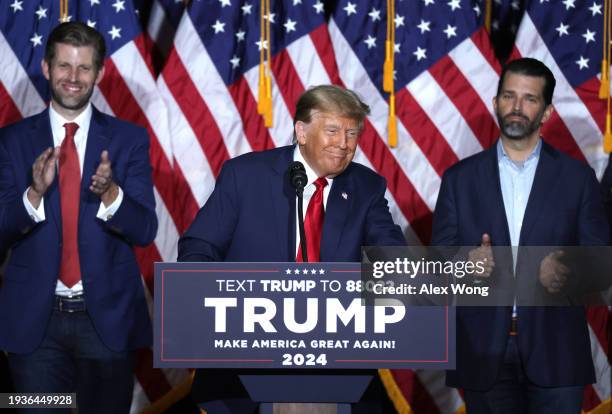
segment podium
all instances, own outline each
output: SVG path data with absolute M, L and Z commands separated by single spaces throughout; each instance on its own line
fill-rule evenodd
M 400 300 L 366 304 L 359 290 L 361 273 L 361 263 L 157 263 L 155 279 L 154 367 L 204 368 L 203 374 L 196 374 L 192 398 L 211 414 L 253 413 L 257 407 L 261 414 L 272 414 L 273 403 L 334 403 L 339 414 L 376 414 L 378 409 L 361 409 L 386 396 L 377 372 L 379 368 L 408 369 L 454 369 L 454 310 L 447 307 L 414 307 L 409 310 Z

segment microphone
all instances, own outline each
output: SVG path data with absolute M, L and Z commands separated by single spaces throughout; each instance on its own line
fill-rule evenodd
M 308 181 L 306 172 L 303 164 L 298 161 L 293 161 L 289 167 L 289 177 L 291 185 L 296 189 L 296 194 L 298 198 L 298 220 L 302 257 L 302 262 L 308 262 L 307 247 L 306 237 L 304 228 L 303 199 L 303 190 Z
M 289 175 L 290 181 L 292 185 L 296 190 L 297 194 L 301 197 L 304 188 L 307 183 L 307 177 L 305 169 L 303 164 L 299 161 L 295 161 L 290 164 L 289 169 Z

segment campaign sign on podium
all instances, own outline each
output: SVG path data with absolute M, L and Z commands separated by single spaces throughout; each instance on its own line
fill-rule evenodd
M 361 263 L 156 263 L 155 268 L 155 327 L 154 350 L 156 367 L 259 368 L 397 368 L 453 369 L 455 365 L 455 321 L 453 308 L 441 306 L 408 306 L 400 301 L 384 300 L 367 306 L 361 296 Z

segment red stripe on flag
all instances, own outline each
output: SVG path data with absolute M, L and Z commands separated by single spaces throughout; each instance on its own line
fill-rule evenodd
M 327 24 L 323 24 L 316 29 L 310 32 L 310 36 L 319 57 L 330 79 L 333 84 L 342 85 L 342 82 L 339 75 L 340 72 L 337 65 L 331 39 L 329 33 Z
M 390 153 L 389 149 L 377 134 L 368 120 L 364 124 L 364 130 L 359 140 L 360 147 L 364 154 L 369 160 L 375 170 L 387 179 L 387 185 L 401 211 L 423 243 L 427 244 L 431 237 L 432 214 L 428 207 L 418 193 L 413 185 L 403 172 L 394 156 Z
M 156 50 L 156 46 L 150 37 L 145 31 L 135 38 L 134 37 L 133 41 L 136 47 L 139 51 L 142 58 L 149 70 L 154 79 L 158 75 L 154 67 L 152 52 Z
M 602 402 L 596 392 L 594 388 L 591 384 L 587 384 L 584 389 L 582 405 L 582 411 L 587 413 L 593 410 L 599 406 Z
M 22 119 L 22 116 L 19 110 L 13 101 L 10 95 L 2 83 L 0 81 L 0 127 L 13 123 Z
M 606 354 L 609 355 L 609 339 L 608 335 L 612 334 L 612 323 L 611 312 L 606 306 L 599 306 L 595 307 L 587 307 L 586 312 L 587 320 L 598 340 L 600 345 Z
M 500 63 L 495 55 L 494 50 L 492 46 L 489 34 L 484 27 L 482 27 L 472 34 L 471 38 L 474 43 L 477 47 L 483 56 L 495 71 L 500 75 L 502 67 Z
M 177 53 L 174 47 L 170 53 L 167 63 L 162 74 L 169 89 L 193 131 L 208 161 L 210 167 L 215 177 L 218 175 L 224 162 L 230 158 L 221 133 L 206 103 L 201 97 L 197 88 Z
M 175 222 L 179 222 L 181 215 L 180 207 L 175 203 L 172 167 L 167 159 L 159 142 L 152 128 L 138 103 L 133 96 L 123 78 L 111 58 L 105 61 L 105 74 L 98 86 L 114 112 L 122 118 L 138 124 L 146 128 L 150 137 L 150 154 L 153 171 L 152 175 L 154 183 L 171 216 Z
M 439 414 L 440 412 L 437 406 L 426 388 L 421 382 L 415 372 L 408 370 L 390 370 L 396 383 L 402 392 L 406 401 L 408 401 L 414 413 Z
M 273 148 L 275 147 L 268 130 L 265 126 L 263 117 L 257 113 L 257 103 L 251 92 L 248 83 L 242 75 L 232 84 L 228 86 L 228 90 L 234 102 L 242 120 L 243 129 L 253 151 L 260 151 Z
M 542 137 L 556 149 L 569 155 L 575 158 L 587 162 L 582 151 L 563 121 L 555 110 L 550 118 L 543 126 L 542 129 Z
M 440 177 L 446 169 L 458 161 L 458 158 L 446 140 L 419 104 L 408 90 L 405 88 L 396 93 L 396 115 L 410 134 L 417 145 L 419 146 L 431 165 L 435 169 Z
M 182 206 L 182 218 L 180 222 L 175 222 L 179 235 L 182 235 L 187 229 L 195 217 L 200 207 L 196 200 L 191 188 L 187 182 L 179 163 L 175 161 L 174 165 L 175 191 L 175 198 L 177 205 Z
M 161 256 L 155 244 L 151 244 L 145 247 L 138 247 L 134 248 L 138 264 L 145 283 L 152 297 L 154 297 L 154 263 L 163 261 L 162 260 Z
M 153 368 L 153 356 L 150 348 L 137 349 L 136 356 L 135 367 L 134 372 L 142 388 L 150 401 L 155 401 L 161 398 L 172 389 L 163 372 L 159 369 Z
M 286 105 L 292 117 L 295 115 L 295 109 L 296 103 L 300 95 L 305 89 L 289 55 L 285 48 L 272 59 L 271 66 L 278 86 L 284 99 Z
M 600 80 L 595 76 L 578 87 L 575 90 L 581 100 L 595 121 L 603 135 L 605 128 L 605 119 L 607 111 L 607 100 L 598 98 L 600 84 Z
M 499 135 L 499 130 L 493 119 L 487 115 L 489 111 L 478 94 L 469 86 L 470 82 L 457 67 L 450 57 L 446 55 L 435 64 L 429 68 L 429 72 L 451 100 L 470 128 L 483 147 L 487 148 L 496 140 Z

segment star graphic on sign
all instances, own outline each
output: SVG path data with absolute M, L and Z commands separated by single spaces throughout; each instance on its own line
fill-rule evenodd
M 219 22 L 221 21 L 217 19 L 215 23 L 216 24 L 211 25 L 216 35 L 217 34 L 221 32 L 224 32 L 225 23 Z
M 394 53 L 400 53 L 400 49 L 401 45 L 399 43 L 395 43 L 394 46 Z
M 316 269 L 312 269 L 311 272 L 312 275 L 315 275 L 317 273 Z
M 354 4 L 350 2 L 348 2 L 346 6 L 342 9 L 345 10 L 348 16 L 349 16 L 352 14 L 356 14 L 357 12 L 356 8 L 356 4 Z
M 289 269 L 286 269 L 286 274 L 289 274 L 287 275 L 291 274 L 291 269 L 287 268 Z
M 401 15 L 396 14 L 395 19 L 394 19 L 396 27 L 399 27 L 404 26 L 404 22 L 405 18 L 404 16 L 399 16 Z
M 581 70 L 589 67 L 588 64 L 589 60 L 588 58 L 586 59 L 582 56 L 579 57 L 581 58 L 577 61 L 575 62 L 579 65 L 579 69 Z
M 594 15 L 599 14 L 601 15 L 602 13 L 601 8 L 602 10 L 602 5 L 595 2 L 593 2 L 593 5 L 588 9 L 592 12 L 592 16 L 596 16 Z
M 292 21 L 289 17 L 286 22 L 285 22 L 283 26 L 285 27 L 287 33 L 289 33 L 293 31 L 296 31 L 296 21 Z
M 563 0 L 562 2 L 565 6 L 567 11 L 568 10 L 571 8 L 575 8 L 575 0 Z
M 125 1 L 123 0 L 116 0 L 115 3 L 112 4 L 112 7 L 114 7 L 117 13 L 122 10 L 125 10 Z
M 451 0 L 447 3 L 449 7 L 450 6 L 452 11 L 454 11 L 461 8 L 460 4 L 460 0 Z
M 42 36 L 36 33 L 34 33 L 33 38 L 32 36 L 29 40 L 33 43 L 33 47 L 35 47 L 39 45 L 42 45 Z
M 374 47 L 376 47 L 376 38 L 375 38 L 370 35 L 368 35 L 368 38 L 364 40 L 364 42 L 367 46 L 369 50 L 370 49 Z
M 317 0 L 317 1 L 313 6 L 313 7 L 318 15 L 324 11 L 324 4 L 319 1 L 321 0 Z
M 23 1 L 21 0 L 14 0 L 14 1 L 10 6 L 12 9 L 13 7 L 13 12 L 15 13 L 18 11 L 23 11 L 22 5 Z
M 309 269 L 303 269 L 302 272 L 302 274 L 307 275 L 309 271 L 307 270 Z
M 478 17 L 479 15 L 480 17 L 481 11 L 479 5 L 475 5 L 473 9 Z
M 262 48 L 262 42 L 260 41 L 255 42 L 255 44 L 257 45 L 259 52 Z M 263 49 L 267 49 L 267 40 L 264 40 L 263 43 Z
M 457 35 L 456 31 L 457 27 L 455 26 L 451 26 L 449 23 L 446 28 L 443 32 L 446 34 L 448 40 L 449 39 L 452 37 L 458 36 Z
M 435 1 L 433 0 L 424 0 L 425 6 L 432 5 L 430 4 L 435 4 Z
M 294 274 L 298 275 L 299 273 L 300 275 L 300 270 L 299 269 L 295 269 L 294 272 Z
M 237 32 L 236 31 L 235 35 L 237 39 L 238 42 L 246 40 L 245 39 L 245 37 L 246 33 L 242 30 L 241 30 Z
M 424 34 L 426 32 L 430 31 L 430 26 L 431 22 L 430 21 L 426 21 L 422 19 L 419 25 L 416 26 L 418 27 L 421 32 L 421 34 Z
M 222 8 L 227 6 L 231 6 L 231 1 L 229 0 L 219 0 L 219 1 L 221 4 Z
M 233 69 L 237 68 L 239 66 L 240 62 L 240 58 L 235 55 L 234 54 L 231 60 L 230 58 L 230 62 L 231 64 Z
M 39 7 L 35 13 L 38 17 L 38 21 L 39 20 L 43 18 L 47 18 L 47 13 L 48 9 L 42 7 L 42 5 L 39 5 Z
M 243 15 L 250 15 L 252 11 L 252 5 L 248 3 L 245 3 L 241 8 Z
M 108 33 L 111 37 L 112 40 L 116 39 L 121 37 L 120 30 L 121 32 L 121 28 L 118 28 L 113 25 L 110 31 L 108 31 Z
M 93 7 L 94 5 L 98 5 L 100 4 L 100 0 L 90 0 L 90 6 Z
M 89 18 L 86 23 L 87 25 L 88 26 L 95 29 L 96 23 L 98 22 L 93 21 L 92 22 Z
M 416 56 L 418 62 L 419 61 L 423 59 L 426 59 L 426 49 L 425 49 L 418 47 L 417 46 L 417 50 L 412 54 Z
M 368 15 L 372 19 L 372 23 L 373 22 L 380 20 L 381 20 L 381 15 L 380 17 L 381 11 L 376 9 L 377 8 L 372 8 L 372 9 Z
M 325 274 L 325 270 L 323 269 L 319 269 L 319 274 Z
M 585 33 L 581 36 L 584 37 L 587 44 L 592 41 L 595 42 L 595 36 L 596 32 L 591 32 L 588 28 Z
M 569 34 L 568 29 L 569 29 L 569 25 L 565 25 L 561 22 L 559 26 L 555 30 L 559 32 L 559 36 L 562 37 L 563 35 L 567 35 Z

